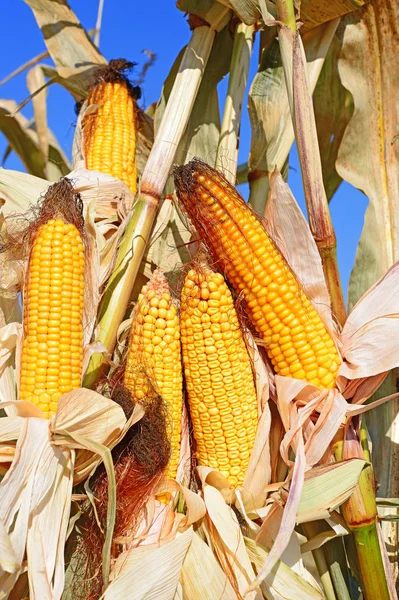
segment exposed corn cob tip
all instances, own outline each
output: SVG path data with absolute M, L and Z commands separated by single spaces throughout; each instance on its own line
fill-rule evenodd
M 142 289 L 134 311 L 126 362 L 124 381 L 125 385 L 132 393 L 136 401 L 146 403 L 151 396 L 152 387 L 160 394 L 166 406 L 168 429 L 168 435 L 171 446 L 171 456 L 166 475 L 172 478 L 176 476 L 180 455 L 183 395 L 182 388 L 182 375 L 180 341 L 180 329 L 177 308 L 172 300 L 167 280 L 161 270 L 157 269 L 150 280 Z
M 242 485 L 255 439 L 258 418 L 257 399 L 251 364 L 231 294 L 222 275 L 203 265 L 195 265 L 187 274 L 182 291 L 181 316 L 181 335 L 184 372 L 195 441 L 198 464 L 211 467 L 221 472 L 234 487 Z
M 254 327 L 265 343 L 268 355 L 277 374 L 302 379 L 322 388 L 334 387 L 338 368 L 341 361 L 333 340 L 317 312 L 257 216 L 229 182 L 219 172 L 202 162 L 195 160 L 186 165 L 175 169 L 175 182 L 177 193 L 188 215 L 199 232 L 201 239 L 205 241 L 213 258 L 226 275 L 233 289 L 244 298 L 246 309 Z
M 80 387 L 82 373 L 85 253 L 81 229 L 83 222 L 81 214 L 81 203 L 79 197 L 74 197 L 72 184 L 64 179 L 49 188 L 42 206 L 42 210 L 37 222 L 30 229 L 29 236 L 32 241 L 26 282 L 24 292 L 24 326 L 21 365 L 19 399 L 32 402 L 42 409 L 44 416 L 48 418 L 56 413 L 58 399 L 62 394 Z M 58 218 L 47 218 L 52 214 Z
M 121 180 L 129 187 L 134 195 L 137 190 L 136 148 L 137 116 L 136 98 L 141 95 L 138 87 L 132 85 L 124 74 L 125 70 L 133 68 L 133 64 L 121 59 L 110 61 L 108 66 L 99 68 L 97 75 L 97 81 L 90 91 L 87 100 L 88 111 L 83 120 L 83 144 L 87 168 L 109 174 Z

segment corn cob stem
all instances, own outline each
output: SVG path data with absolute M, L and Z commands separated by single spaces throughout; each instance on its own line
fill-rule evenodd
M 323 182 L 320 155 L 311 92 L 306 67 L 306 60 L 301 37 L 295 23 L 293 0 L 279 0 L 276 5 L 279 20 L 282 24 L 279 30 L 279 40 L 282 61 L 301 168 L 310 228 L 318 246 L 323 265 L 326 281 L 330 294 L 333 312 L 338 321 L 342 326 L 346 319 L 346 310 L 340 280 L 336 252 L 336 239 Z
M 230 72 L 227 95 L 226 97 L 223 118 L 221 128 L 216 160 L 216 168 L 220 170 L 224 170 L 229 181 L 234 183 L 236 178 L 238 152 L 239 130 L 241 119 L 242 106 L 248 77 L 254 32 L 254 25 L 248 26 L 243 23 L 239 23 L 236 30 L 230 68 Z
M 190 42 L 186 49 L 166 107 L 164 115 L 141 180 L 141 192 L 132 210 L 131 219 L 125 232 L 118 252 L 115 269 L 108 282 L 99 311 L 99 331 L 98 340 L 102 342 L 109 353 L 113 352 L 116 342 L 118 328 L 125 315 L 137 275 L 151 232 L 156 216 L 162 192 L 172 165 L 176 150 L 186 127 L 217 30 L 207 26 L 202 26 L 194 29 Z M 85 387 L 92 387 L 106 371 L 106 365 L 103 355 L 97 352 L 91 358 L 84 380 Z M 223 7 L 214 11 L 216 22 L 220 24 L 230 12 Z

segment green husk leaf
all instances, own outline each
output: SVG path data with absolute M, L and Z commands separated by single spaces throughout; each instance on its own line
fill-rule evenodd
M 297 522 L 300 523 L 328 517 L 329 513 L 349 498 L 356 486 L 360 475 L 367 463 L 363 460 L 359 459 L 352 459 L 324 467 L 316 467 L 306 474 L 304 485 L 297 513 Z
M 315 89 L 313 99 L 323 175 L 323 181 L 328 201 L 330 201 L 342 181 L 336 170 L 335 165 L 338 153 L 346 127 L 353 114 L 353 101 L 352 96 L 348 90 L 344 88 L 340 80 L 338 70 L 338 56 L 341 45 L 337 35 L 334 35 Z
M 43 35 L 44 41 L 57 69 L 58 74 L 63 78 L 68 79 L 76 90 L 76 96 L 84 97 L 86 91 L 93 80 L 93 72 L 98 65 L 106 64 L 106 60 L 94 45 L 86 31 L 82 26 L 74 13 L 70 8 L 65 0 L 25 0 L 32 10 Z M 69 26 L 59 26 L 64 23 Z

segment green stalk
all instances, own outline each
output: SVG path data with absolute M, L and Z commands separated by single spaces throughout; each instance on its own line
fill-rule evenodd
M 330 294 L 333 313 L 342 326 L 346 319 L 346 311 L 339 274 L 336 252 L 336 239 L 323 182 L 320 154 L 310 86 L 307 72 L 306 59 L 300 34 L 296 27 L 294 15 L 294 0 L 277 0 L 276 4 L 278 17 L 281 23 L 279 31 L 279 41 L 284 72 L 301 169 L 310 228 L 317 244 L 322 261 L 326 281 Z
M 361 473 L 356 487 L 349 499 L 341 505 L 341 512 L 354 538 L 358 562 L 359 573 L 363 594 L 365 600 L 390 600 L 390 596 L 377 531 L 377 509 L 375 497 L 374 480 L 372 466 L 368 465 Z M 336 459 L 355 457 L 364 457 L 360 444 L 354 439 L 348 440 L 344 447 L 342 436 L 340 440 L 338 433 L 336 442 L 332 445 Z
M 232 56 L 230 66 L 230 72 L 227 95 L 226 97 L 215 166 L 218 170 L 225 171 L 225 175 L 231 183 L 235 184 L 237 166 L 239 131 L 243 102 L 249 71 L 253 40 L 254 30 L 254 26 L 240 22 L 237 27 L 235 35 Z
M 112 354 L 116 344 L 118 329 L 126 313 L 138 271 L 149 240 L 165 184 L 174 160 L 176 150 L 186 128 L 212 47 L 216 32 L 224 26 L 230 17 L 230 10 L 220 5 L 214 5 L 207 14 L 207 25 L 198 26 L 193 31 L 192 36 L 183 56 L 157 135 L 142 176 L 140 193 L 131 213 L 131 217 L 118 250 L 114 271 L 109 280 L 99 309 L 98 324 L 99 331 L 97 340 L 103 343 L 108 353 Z M 86 387 L 93 387 L 106 372 L 106 362 L 102 353 L 94 353 L 91 358 L 82 384 Z

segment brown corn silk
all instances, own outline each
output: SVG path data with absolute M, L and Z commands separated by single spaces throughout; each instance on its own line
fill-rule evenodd
M 167 425 L 168 436 L 171 446 L 171 458 L 165 475 L 175 479 L 179 462 L 182 425 L 182 406 L 183 402 L 179 320 L 176 307 L 171 298 L 169 287 L 166 278 L 161 270 L 157 269 L 150 280 L 142 289 L 134 311 L 125 368 L 124 384 L 131 393 L 135 401 L 142 402 L 145 406 L 151 399 L 150 386 L 154 387 L 164 401 L 167 414 Z
M 222 275 L 213 271 L 205 265 L 194 264 L 186 276 L 182 292 L 181 307 L 181 335 L 184 372 L 195 441 L 198 464 L 211 467 L 221 472 L 233 486 L 242 485 L 255 439 L 258 418 L 257 399 L 251 364 L 231 294 Z
M 133 63 L 120 59 L 111 61 L 107 67 L 102 67 L 98 70 L 97 82 L 90 90 L 87 101 L 87 111 L 83 121 L 83 144 L 87 169 L 99 171 L 113 176 L 121 180 L 129 187 L 134 195 L 137 189 L 136 148 L 137 126 L 137 109 L 136 105 L 137 89 L 131 85 L 123 71 L 132 67 Z
M 194 160 L 188 164 L 175 169 L 175 183 L 178 196 L 190 218 L 220 269 L 225 275 L 237 294 L 243 298 L 245 306 L 254 328 L 265 343 L 268 355 L 277 374 L 294 377 L 311 383 L 322 388 L 334 387 L 340 358 L 332 338 L 304 291 L 265 229 L 260 219 L 221 173 L 200 161 Z
M 30 247 L 27 276 L 23 297 L 23 334 L 19 394 L 19 399 L 30 401 L 40 407 L 47 418 L 55 414 L 59 396 L 80 386 L 82 373 L 85 252 L 83 240 L 83 220 L 80 198 L 74 194 L 72 185 L 67 179 L 63 179 L 48 188 L 38 219 L 27 230 L 25 238 Z
M 148 401 L 144 416 L 132 426 L 112 451 L 112 456 L 115 474 L 116 490 L 115 522 L 112 549 L 112 559 L 116 559 L 120 553 L 127 548 L 139 526 L 148 501 L 162 480 L 170 457 L 170 444 L 167 437 L 167 417 L 165 403 L 148 382 Z M 96 502 L 96 515 L 89 500 L 83 508 L 83 515 L 80 522 L 82 534 L 79 538 L 77 557 L 78 563 L 72 583 L 73 596 L 74 600 L 99 600 L 103 591 L 102 564 L 102 553 L 107 522 L 108 498 L 108 479 L 105 469 L 102 464 L 96 472 L 95 480 L 91 484 Z M 118 403 L 124 410 L 126 418 L 130 418 L 134 408 L 134 402 L 131 394 L 126 388 L 116 385 L 111 394 L 112 400 Z M 98 526 L 100 522 L 102 531 Z

